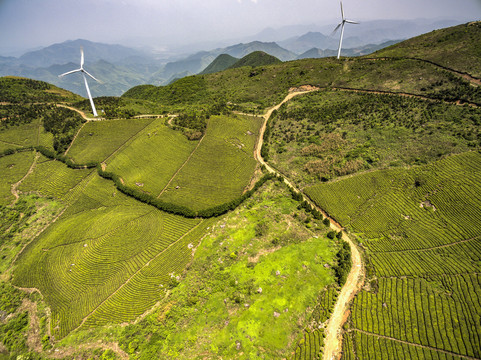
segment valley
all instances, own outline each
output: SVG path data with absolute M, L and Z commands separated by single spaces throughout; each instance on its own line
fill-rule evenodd
M 481 43 L 481 24 L 477 22 L 436 31 L 392 46 L 365 57 L 310 59 L 256 65 L 261 56 L 244 66 L 182 78 L 166 86 L 138 85 L 118 97 L 94 98 L 103 115 L 93 120 L 88 100 L 46 83 L 14 77 L 0 78 L 0 171 L 1 257 L 0 357 L 87 359 L 232 359 L 480 359 L 480 229 L 481 97 L 477 50 Z M 465 62 L 452 61 L 459 40 L 464 40 Z M 34 340 L 24 339 L 35 328 Z M 35 302 L 36 310 L 25 308 Z

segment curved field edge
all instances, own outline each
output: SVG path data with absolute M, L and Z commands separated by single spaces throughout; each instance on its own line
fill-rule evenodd
M 157 198 L 138 189 L 124 185 L 121 178 L 116 174 L 103 170 L 102 164 L 93 162 L 85 164 L 76 164 L 67 156 L 57 154 L 41 146 L 38 147 L 30 147 L 15 149 L 11 149 L 1 157 L 9 156 L 13 154 L 35 150 L 39 152 L 47 158 L 58 161 L 65 164 L 68 168 L 83 171 L 88 173 L 87 169 L 96 168 L 99 176 L 105 179 L 111 180 L 119 191 L 132 198 L 139 201 L 155 207 L 160 210 L 169 213 L 179 215 L 190 218 L 208 218 L 221 215 L 233 209 L 249 197 L 266 181 L 271 177 L 266 175 L 257 181 L 251 189 L 246 191 L 241 195 L 225 203 L 195 211 L 185 206 L 167 202 Z M 35 191 L 33 184 L 29 189 Z
M 199 211 L 226 203 L 242 195 L 247 188 L 256 168 L 257 163 L 253 156 L 261 123 L 260 119 L 256 117 L 236 115 L 224 116 L 213 116 L 209 119 L 206 134 L 192 156 L 176 175 L 172 179 L 170 184 L 159 198 L 172 203 L 190 207 L 194 210 Z
M 82 194 L 89 195 L 94 188 L 98 188 L 98 178 L 92 178 L 78 199 L 83 202 L 72 204 L 78 211 L 67 211 L 21 253 L 15 264 L 13 283 L 21 287 L 39 288 L 52 312 L 51 334 L 57 338 L 62 337 L 80 325 L 102 324 L 119 321 L 118 313 L 113 309 L 122 307 L 126 309 L 123 319 L 132 321 L 155 304 L 168 287 L 169 274 L 180 273 L 191 258 L 191 248 L 199 241 L 204 224 L 209 224 L 207 220 L 188 219 L 164 213 L 146 205 L 130 203 L 129 199 L 120 197 L 117 202 L 106 206 L 101 203 L 84 202 Z M 152 287 L 145 286 L 153 276 L 165 282 L 163 289 L 159 283 Z M 115 188 L 101 179 L 103 190 L 115 194 Z

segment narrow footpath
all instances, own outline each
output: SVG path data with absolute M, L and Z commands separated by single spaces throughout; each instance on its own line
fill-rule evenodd
M 361 255 L 357 247 L 347 234 L 343 231 L 343 240 L 349 243 L 351 251 L 352 267 L 345 283 L 341 290 L 326 328 L 326 336 L 324 342 L 323 359 L 328 360 L 340 358 L 342 347 L 342 327 L 348 317 L 349 305 L 352 299 L 361 288 L 364 281 L 364 273 Z M 287 179 L 275 169 L 265 162 L 261 155 L 264 134 L 268 121 L 274 110 L 277 110 L 283 104 L 296 96 L 319 90 L 316 88 L 312 88 L 307 90 L 295 90 L 289 93 L 283 101 L 277 105 L 269 109 L 264 116 L 264 123 L 261 128 L 257 144 L 255 150 L 255 158 L 271 173 L 283 176 L 286 184 L 295 191 L 302 194 L 304 199 L 324 215 L 324 217 L 328 217 L 326 213 L 315 204 L 308 198 Z M 344 230 L 340 224 L 336 223 L 333 219 L 330 219 L 332 229 L 336 231 Z

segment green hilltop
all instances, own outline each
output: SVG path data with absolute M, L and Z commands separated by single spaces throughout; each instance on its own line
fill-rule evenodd
M 374 54 L 375 57 L 409 57 L 427 60 L 457 71 L 464 72 L 478 78 L 481 78 L 481 65 L 480 61 L 481 55 L 481 21 L 477 21 L 449 28 L 437 30 L 426 34 L 415 37 L 381 50 Z
M 60 88 L 45 82 L 18 77 L 7 76 L 7 77 L 0 77 L 0 102 L 22 103 L 41 102 L 46 102 L 50 103 L 55 102 L 69 102 L 78 101 L 82 99 L 81 97 L 69 91 Z
M 199 74 L 202 74 L 200 75 L 213 73 L 226 70 L 227 69 L 236 63 L 239 59 L 227 54 L 222 54 L 217 57 Z
M 239 68 L 246 66 L 256 67 L 263 66 L 280 63 L 282 61 L 277 58 L 264 52 L 260 51 L 256 51 L 247 55 L 229 67 L 231 69 Z
M 92 120 L 89 101 L 47 83 L 21 78 L 0 78 L 0 326 L 0 358 L 63 359 L 316 359 L 331 355 L 332 338 L 341 334 L 342 359 L 397 359 L 407 354 L 413 359 L 472 359 L 480 357 L 481 190 L 481 98 L 479 70 L 479 22 L 431 32 L 364 57 L 307 59 L 285 62 L 257 51 L 239 60 L 220 55 L 202 74 L 186 77 L 165 86 L 139 85 L 119 97 L 94 98 L 101 117 Z

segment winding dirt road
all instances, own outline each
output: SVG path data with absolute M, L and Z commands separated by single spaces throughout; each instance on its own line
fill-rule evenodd
M 343 240 L 349 243 L 351 251 L 352 267 L 345 283 L 341 290 L 330 318 L 326 330 L 326 336 L 324 341 L 323 360 L 340 359 L 342 340 L 342 327 L 347 318 L 349 309 L 349 305 L 356 293 L 360 290 L 364 280 L 364 272 L 361 255 L 357 247 L 347 234 L 343 231 Z M 323 213 L 324 217 L 328 217 L 326 213 L 315 204 L 308 198 L 287 179 L 275 169 L 265 162 L 261 155 L 264 134 L 268 121 L 274 110 L 277 110 L 283 104 L 296 96 L 319 90 L 316 88 L 303 91 L 294 91 L 288 94 L 282 102 L 268 110 L 264 116 L 264 123 L 261 128 L 254 155 L 261 165 L 264 165 L 269 172 L 278 175 L 282 175 L 286 184 L 295 191 L 302 194 L 304 199 L 318 210 Z M 330 219 L 332 229 L 338 231 L 344 230 L 340 224 L 336 223 L 333 219 Z
M 19 199 L 18 188 L 21 183 L 32 173 L 35 167 L 40 156 L 41 155 L 37 152 L 36 151 L 34 158 L 30 167 L 27 172 L 20 180 L 15 183 L 11 185 L 11 192 L 12 194 L 15 198 L 14 202 L 15 202 Z
M 82 118 L 86 120 L 87 121 L 102 121 L 105 119 L 103 118 L 98 117 L 96 118 L 91 118 L 86 116 L 85 112 L 82 111 L 76 108 L 63 104 L 56 104 L 57 107 L 61 107 L 69 109 L 76 112 L 82 116 Z

